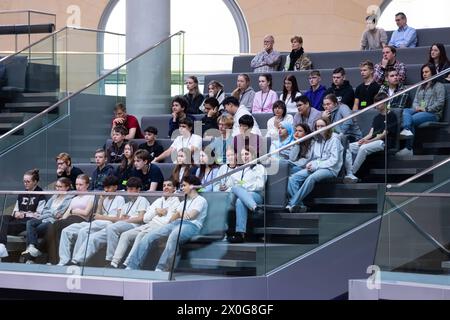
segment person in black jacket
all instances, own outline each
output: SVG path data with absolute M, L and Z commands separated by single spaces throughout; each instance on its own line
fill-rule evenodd
M 202 134 L 205 135 L 205 131 L 206 132 L 211 129 L 215 129 L 218 130 L 218 124 L 217 119 L 220 114 L 219 113 L 219 103 L 217 99 L 213 97 L 210 97 L 204 100 L 204 111 L 205 115 L 202 119 Z M 207 136 L 212 136 L 211 131 L 209 135 Z
M 12 215 L 7 215 L 3 214 L 0 223 L 0 258 L 7 257 L 8 255 L 6 248 L 8 234 L 17 235 L 26 230 L 26 223 L 33 218 L 39 218 L 46 203 L 46 197 L 41 194 L 19 194 Z M 26 172 L 23 177 L 23 182 L 25 187 L 25 191 L 43 191 L 38 185 L 39 179 L 39 170 L 34 169 Z
M 344 68 L 338 66 L 333 72 L 332 78 L 332 83 L 331 87 L 327 89 L 325 95 L 334 94 L 337 98 L 339 102 L 346 105 L 350 108 L 352 108 L 354 104 L 354 92 L 352 87 L 348 80 L 345 80 L 346 73 Z

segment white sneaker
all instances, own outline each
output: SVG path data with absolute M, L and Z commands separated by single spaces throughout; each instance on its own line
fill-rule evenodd
M 158 268 L 154 268 L 156 269 L 153 271 L 158 272 L 162 272 L 164 271 Z
M 111 261 L 110 265 L 112 266 L 110 267 L 117 269 L 118 268 L 118 264 L 116 262 L 112 261 Z
M 414 136 L 414 134 L 408 129 L 403 129 L 400 133 L 401 136 L 407 136 L 405 137 Z
M 0 243 L 0 258 L 4 258 L 9 256 L 8 252 L 4 244 L 2 243 Z
M 349 174 L 344 177 L 344 183 L 357 183 L 359 179 L 353 174 Z
M 31 256 L 35 258 L 40 256 L 41 255 L 43 254 L 32 244 L 30 244 L 27 248 L 27 250 L 26 250 Z
M 401 156 L 405 157 L 409 156 L 413 156 L 413 150 L 410 150 L 406 148 L 405 148 L 401 150 L 396 153 L 396 156 Z

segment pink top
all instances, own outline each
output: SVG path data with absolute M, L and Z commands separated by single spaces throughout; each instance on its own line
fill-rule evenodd
M 256 92 L 255 95 L 253 102 L 252 113 L 271 113 L 273 112 L 272 107 L 274 102 L 278 100 L 278 97 L 275 91 L 271 90 L 267 93 L 264 93 L 261 91 Z

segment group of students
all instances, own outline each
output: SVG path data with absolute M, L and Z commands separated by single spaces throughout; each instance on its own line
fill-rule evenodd
M 197 191 L 200 182 L 197 177 L 191 175 L 183 178 L 180 189 L 186 194 L 186 204 L 175 195 L 175 184 L 170 180 L 164 181 L 163 189 L 164 195 L 150 204 L 146 198 L 139 194 L 143 187 L 141 179 L 133 177 L 127 181 L 126 191 L 123 195 L 100 195 L 97 202 L 95 196 L 88 193 L 76 195 L 70 193 L 71 183 L 70 178 L 62 177 L 57 180 L 55 185 L 56 191 L 66 191 L 53 195 L 48 201 L 44 195 L 30 193 L 19 195 L 12 215 L 3 215 L 1 219 L 0 244 L 0 259 L 9 256 L 6 247 L 8 234 L 16 235 L 26 230 L 26 249 L 21 255 L 24 262 L 31 263 L 47 251 L 49 264 L 68 265 L 83 265 L 102 248 L 106 248 L 106 264 L 112 268 L 125 267 L 132 269 L 143 269 L 152 244 L 161 238 L 168 236 L 168 240 L 157 266 L 157 270 L 169 270 L 175 251 L 180 224 L 183 217 L 180 235 L 180 243 L 184 243 L 200 232 L 207 213 L 208 203 Z M 43 191 L 38 185 L 39 179 L 39 170 L 29 170 L 24 175 L 25 191 Z M 103 182 L 104 191 L 113 193 L 118 190 L 119 180 L 114 176 L 107 176 Z M 76 178 L 76 192 L 88 192 L 89 176 L 82 174 Z M 43 241 L 39 242 L 40 237 Z

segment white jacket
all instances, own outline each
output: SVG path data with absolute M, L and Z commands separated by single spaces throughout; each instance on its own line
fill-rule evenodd
M 250 192 L 260 192 L 264 190 L 265 183 L 267 178 L 266 170 L 262 165 L 258 164 L 253 166 L 244 169 L 231 175 L 232 185 L 235 186 L 241 186 L 245 189 Z

